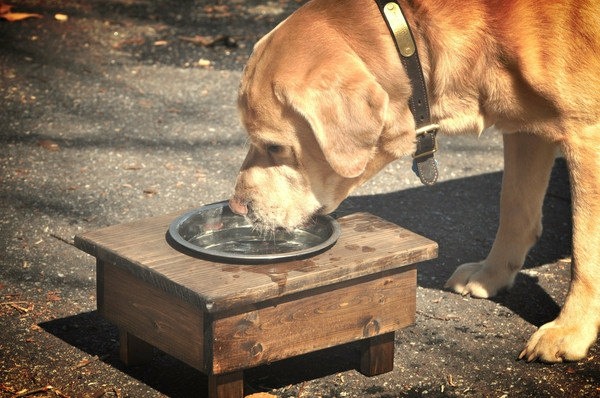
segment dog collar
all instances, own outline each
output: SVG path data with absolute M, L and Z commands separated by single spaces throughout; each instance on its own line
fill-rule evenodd
M 403 66 L 409 78 L 412 90 L 409 100 L 409 106 L 415 120 L 416 134 L 416 149 L 413 155 L 413 170 L 424 185 L 433 185 L 437 180 L 439 174 L 434 154 L 437 150 L 436 137 L 439 126 L 431 122 L 430 112 L 425 83 L 416 45 L 409 26 L 397 1 L 375 0 L 393 38 Z

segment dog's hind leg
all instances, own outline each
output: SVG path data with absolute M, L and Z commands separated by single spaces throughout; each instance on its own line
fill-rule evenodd
M 589 348 L 595 341 L 600 327 L 600 147 L 597 140 L 600 135 L 600 126 L 585 129 L 566 139 L 562 146 L 569 166 L 572 190 L 573 210 L 573 249 L 572 276 L 569 292 L 559 316 L 553 321 L 542 326 L 532 336 L 519 357 L 529 361 L 537 359 L 547 362 L 559 362 L 563 360 L 579 360 L 586 356 Z
M 536 136 L 522 133 L 504 134 L 504 170 L 500 203 L 500 219 L 497 234 L 491 250 L 486 259 L 480 262 L 464 264 L 457 268 L 445 285 L 461 294 L 484 298 L 493 296 L 500 290 L 511 287 L 516 275 L 523 265 L 527 253 L 542 233 L 542 205 L 555 156 L 555 145 Z

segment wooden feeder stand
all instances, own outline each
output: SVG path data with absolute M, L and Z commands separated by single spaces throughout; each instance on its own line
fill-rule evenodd
M 416 263 L 437 257 L 437 243 L 368 213 L 357 213 L 337 219 L 342 229 L 341 237 L 331 249 L 307 259 L 260 265 L 239 265 L 214 262 L 186 255 L 171 247 L 166 239 L 166 232 L 175 214 L 95 230 L 75 237 L 75 245 L 97 259 L 97 302 L 99 314 L 120 328 L 120 357 L 128 366 L 150 360 L 154 346 L 208 375 L 210 398 L 243 398 L 243 371 L 251 367 L 354 341 L 361 341 L 360 372 L 369 377 L 393 370 L 395 331 L 414 323 L 416 311 Z

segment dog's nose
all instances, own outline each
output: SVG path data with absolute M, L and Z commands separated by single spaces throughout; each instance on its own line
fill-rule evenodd
M 247 205 L 246 205 L 240 201 L 235 197 L 234 197 L 229 200 L 229 206 L 231 210 L 235 213 L 239 215 L 245 215 L 248 213 L 248 209 Z

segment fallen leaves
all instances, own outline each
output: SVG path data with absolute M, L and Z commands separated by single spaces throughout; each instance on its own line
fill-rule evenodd
M 99 398 L 107 396 L 113 396 L 117 398 L 119 398 L 123 397 L 121 388 L 112 387 L 100 390 L 91 396 L 94 398 Z
M 164 164 L 164 168 L 169 171 L 175 171 L 179 168 L 174 163 L 168 162 Z
M 154 196 L 158 194 L 158 189 L 154 187 L 143 188 L 143 193 L 148 196 Z
M 13 176 L 19 178 L 23 178 L 29 175 L 30 174 L 30 170 L 28 169 L 18 168 L 13 171 Z
M 447 377 L 447 381 L 448 385 L 452 387 L 456 387 L 458 385 L 454 382 L 452 374 L 448 374 Z
M 416 311 L 417 313 L 418 314 L 430 319 L 432 319 L 444 321 L 457 320 L 461 318 L 458 315 L 454 314 L 448 314 L 443 316 L 439 316 L 426 313 L 422 311 Z
M 22 314 L 26 314 L 33 310 L 33 305 L 34 304 L 23 301 L 13 301 L 9 302 L 4 302 L 0 303 L 0 305 L 4 306 L 8 306 L 16 310 L 20 313 Z M 27 304 L 27 307 L 24 307 L 23 304 Z
M 118 50 L 123 49 L 129 46 L 139 46 L 143 45 L 146 41 L 146 40 L 143 36 L 139 35 L 126 39 L 122 40 L 112 45 L 113 48 Z
M 207 176 L 205 172 L 203 170 L 197 169 L 194 175 L 197 181 L 200 182 L 205 182 L 207 178 Z
M 198 66 L 203 67 L 207 67 L 211 65 L 211 61 L 206 59 L 201 58 L 198 62 Z
M 143 169 L 145 166 L 144 164 L 140 163 L 130 163 L 123 166 L 123 169 L 126 170 L 134 171 Z
M 12 12 L 12 9 L 14 6 L 2 3 L 0 3 L 0 19 L 4 19 L 11 22 L 19 21 L 32 18 L 42 18 L 42 15 L 36 13 L 18 12 Z
M 239 43 L 237 38 L 227 35 L 196 35 L 192 36 L 180 36 L 177 38 L 181 41 L 194 44 L 200 46 L 210 48 L 220 46 L 228 48 L 242 48 L 245 46 Z M 174 40 L 172 40 L 165 38 L 152 39 L 141 35 L 138 35 L 133 37 L 122 40 L 112 45 L 113 49 L 122 50 L 131 47 L 137 47 L 144 46 L 150 43 L 155 47 L 166 47 L 172 45 Z M 202 59 L 199 66 L 209 66 L 202 64 L 202 61 L 207 61 Z
M 4 384 L 0 384 L 0 390 L 12 394 L 12 398 L 25 397 L 30 396 L 37 395 L 41 393 L 53 393 L 52 397 L 53 396 L 64 398 L 68 398 L 68 394 L 67 396 L 54 387 L 50 385 L 46 385 L 46 386 L 34 389 L 29 390 L 29 389 L 16 390 L 13 388 L 3 383 Z
M 61 299 L 60 295 L 60 291 L 49 291 L 48 293 L 47 291 L 46 299 L 47 301 L 52 302 L 60 301 Z
M 37 141 L 37 145 L 49 151 L 55 152 L 60 150 L 60 148 L 59 144 L 54 141 L 50 139 L 42 139 Z
M 227 17 L 231 16 L 230 6 L 226 5 L 207 5 L 203 7 L 203 11 L 213 17 Z
M 90 358 L 84 358 L 79 361 L 73 368 L 76 369 L 82 368 L 87 366 L 96 361 L 100 359 L 100 357 L 96 356 L 94 356 Z
M 7 4 L 0 3 L 0 19 L 6 20 L 10 22 L 15 22 L 33 18 L 38 19 L 44 18 L 41 14 L 36 13 L 22 12 L 13 12 L 12 9 L 15 6 Z M 68 15 L 61 13 L 57 13 L 53 16 L 55 20 L 61 22 L 65 22 L 69 19 Z
M 227 47 L 237 47 L 237 40 L 227 35 L 219 35 L 215 36 L 205 35 L 207 36 L 199 35 L 193 36 L 179 36 L 180 40 L 192 43 L 198 45 L 208 47 L 213 47 L 219 45 L 223 45 Z

